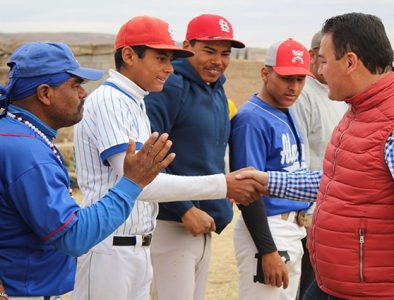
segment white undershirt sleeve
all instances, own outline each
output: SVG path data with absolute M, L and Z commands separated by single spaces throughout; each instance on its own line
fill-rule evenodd
M 137 200 L 149 202 L 166 202 L 192 200 L 200 200 L 221 199 L 226 198 L 227 190 L 227 186 L 225 176 L 224 174 L 220 174 L 200 176 L 183 176 L 161 173 L 150 184 L 145 187 L 137 199 Z M 123 163 L 125 156 L 125 151 L 114 155 L 108 158 L 108 161 L 116 174 L 120 177 L 123 176 Z
M 124 161 L 126 154 L 126 152 L 121 152 L 111 156 L 107 159 L 109 163 L 116 175 L 118 175 L 118 178 L 120 178 L 123 176 L 124 170 Z

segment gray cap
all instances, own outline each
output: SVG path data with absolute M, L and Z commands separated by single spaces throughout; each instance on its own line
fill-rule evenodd
M 312 49 L 319 48 L 320 48 L 320 45 L 323 34 L 322 33 L 320 29 L 319 31 L 315 33 L 312 39 L 311 43 L 311 47 Z

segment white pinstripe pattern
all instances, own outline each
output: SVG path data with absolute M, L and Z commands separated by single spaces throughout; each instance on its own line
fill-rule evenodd
M 84 107 L 84 119 L 74 127 L 74 145 L 76 172 L 79 186 L 83 194 L 83 201 L 82 206 L 88 206 L 95 202 L 107 193 L 110 188 L 120 179 L 112 172 L 112 168 L 104 165 L 100 157 L 102 152 L 115 146 L 128 143 L 129 139 L 133 139 L 137 142 L 144 143 L 150 135 L 150 124 L 144 108 L 143 98 L 146 93 L 125 77 L 111 69 L 108 81 L 113 83 L 132 97 L 135 101 L 120 91 L 110 86 L 101 86 L 97 89 L 86 99 Z M 119 235 L 137 235 L 149 233 L 153 231 L 159 206 L 155 203 L 136 201 L 130 217 L 126 221 L 114 234 Z

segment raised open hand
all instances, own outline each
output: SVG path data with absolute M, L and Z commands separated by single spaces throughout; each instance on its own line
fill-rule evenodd
M 168 152 L 171 147 L 172 143 L 168 138 L 168 134 L 164 133 L 158 138 L 159 134 L 155 131 L 149 138 L 138 152 L 135 154 L 135 141 L 130 140 L 124 161 L 124 175 L 130 179 L 142 188 L 149 184 L 158 174 L 162 170 L 168 166 L 175 158 L 175 153 L 171 153 L 166 157 Z

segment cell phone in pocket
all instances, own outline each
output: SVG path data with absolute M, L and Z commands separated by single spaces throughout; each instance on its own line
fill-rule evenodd
M 262 263 L 262 254 L 256 252 L 255 257 L 257 260 L 256 273 L 253 278 L 254 283 L 255 282 L 259 282 L 264 284 L 264 275 Z M 278 251 L 279 254 L 281 258 L 284 262 L 286 264 L 289 260 L 290 262 L 290 257 L 287 251 Z

